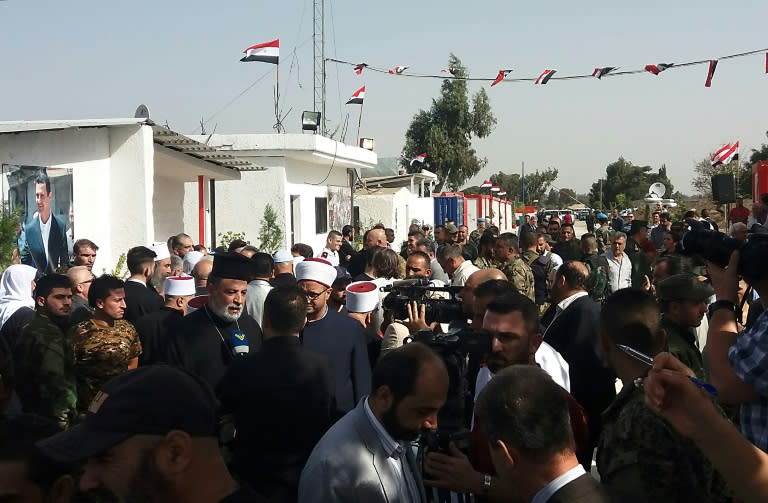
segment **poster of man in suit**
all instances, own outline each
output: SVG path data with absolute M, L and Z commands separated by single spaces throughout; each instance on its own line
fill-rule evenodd
M 73 233 L 72 200 L 72 179 L 71 170 L 66 169 L 24 165 L 12 165 L 4 164 L 2 168 L 4 191 L 7 195 L 6 206 L 10 211 L 20 211 L 23 224 L 18 237 L 18 245 L 19 255 L 22 263 L 35 267 L 43 274 L 59 271 L 68 264 L 71 253 L 71 245 Z

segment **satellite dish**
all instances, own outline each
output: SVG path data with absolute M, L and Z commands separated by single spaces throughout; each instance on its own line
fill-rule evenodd
M 666 189 L 665 185 L 659 182 L 657 182 L 652 184 L 649 188 L 649 197 L 656 198 L 663 198 L 664 194 L 666 193 Z
M 140 104 L 137 108 L 134 115 L 135 118 L 148 119 L 149 119 L 149 111 L 146 105 L 142 104 Z

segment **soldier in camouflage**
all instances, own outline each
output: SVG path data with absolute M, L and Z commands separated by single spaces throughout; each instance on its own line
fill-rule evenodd
M 587 291 L 590 297 L 594 300 L 601 303 L 605 300 L 609 293 L 609 289 L 610 281 L 608 272 L 610 267 L 605 256 L 598 252 L 598 244 L 597 239 L 594 234 L 586 233 L 581 238 L 581 245 L 583 254 L 581 261 L 586 265 L 589 272 L 587 283 Z
M 514 234 L 510 233 L 502 233 L 496 240 L 494 247 L 494 257 L 496 264 L 496 268 L 502 271 L 519 292 L 535 302 L 535 291 L 533 274 L 531 269 L 523 260 L 520 256 L 518 251 L 519 247 L 518 237 Z
M 470 233 L 469 237 L 469 241 L 476 246 L 479 251 L 480 247 L 480 239 L 486 229 L 486 219 L 482 217 L 477 218 L 477 223 L 478 227 Z
M 55 420 L 61 428 L 66 428 L 72 425 L 76 418 L 77 390 L 73 351 L 62 329 L 67 325 L 72 303 L 72 294 L 69 277 L 61 274 L 50 274 L 38 280 L 35 290 L 36 315 L 26 327 L 15 348 L 14 357 L 16 364 L 16 390 L 24 412 L 37 414 Z
M 598 251 L 601 255 L 608 249 L 610 249 L 610 245 L 614 232 L 608 221 L 608 217 L 605 213 L 599 212 L 596 217 L 599 224 L 599 226 L 594 232 L 598 245 Z
M 538 234 L 529 231 L 523 233 L 520 239 L 521 258 L 531 269 L 534 279 L 534 284 L 535 302 L 539 309 L 540 315 L 544 313 L 549 307 L 550 281 L 554 268 L 553 264 L 549 256 L 541 255 L 537 252 Z
M 123 319 L 125 308 L 125 299 L 124 282 L 113 276 L 105 275 L 93 280 L 89 293 L 89 303 L 95 310 L 93 318 L 80 323 L 71 328 L 67 334 L 74 348 L 78 390 L 78 410 L 84 412 L 97 392 L 106 381 L 137 366 L 138 358 L 141 353 L 141 344 L 135 329 L 131 324 Z
M 645 405 L 643 389 L 637 385 L 648 373 L 649 367 L 618 350 L 617 344 L 628 345 L 648 355 L 655 355 L 663 349 L 663 333 L 659 324 L 659 311 L 652 296 L 638 289 L 622 289 L 608 298 L 601 312 L 600 321 L 601 344 L 612 367 L 624 384 L 621 392 L 603 414 L 603 429 L 597 449 L 596 462 L 602 483 L 623 494 L 632 501 L 675 502 L 717 502 L 730 501 L 730 496 L 722 478 L 693 442 L 679 434 L 672 426 Z

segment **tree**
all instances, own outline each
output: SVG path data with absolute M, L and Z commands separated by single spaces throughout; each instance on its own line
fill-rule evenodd
M 277 214 L 271 205 L 266 204 L 260 226 L 259 235 L 260 248 L 262 252 L 273 254 L 284 245 L 284 234 L 277 222 Z
M 549 167 L 542 171 L 537 170 L 532 173 L 526 173 L 525 178 L 526 195 L 524 203 L 530 203 L 534 200 L 543 201 L 546 196 L 547 191 L 558 176 L 558 169 Z M 519 201 L 521 194 L 520 174 L 516 173 L 512 174 L 507 174 L 499 171 L 498 173 L 490 176 L 489 180 L 494 184 L 499 186 L 502 190 L 507 192 L 507 199 L 515 201 Z M 488 194 L 488 189 L 482 189 L 478 186 L 471 186 L 462 189 L 462 192 L 469 194 Z
M 406 133 L 401 164 L 404 168 L 409 169 L 410 159 L 422 152 L 428 152 L 428 168 L 437 174 L 440 179 L 435 191 L 440 192 L 445 189 L 454 190 L 467 180 L 479 172 L 488 162 L 485 158 L 479 158 L 472 146 L 472 137 L 485 138 L 492 132 L 497 122 L 492 112 L 487 94 L 482 88 L 470 98 L 467 85 L 468 70 L 453 53 L 449 58 L 449 67 L 455 69 L 455 78 L 446 78 L 442 83 L 440 96 L 432 101 L 432 106 L 428 111 L 422 110 L 416 113 Z
M 649 186 L 653 183 L 659 182 L 664 184 L 666 188 L 666 195 L 674 193 L 674 187 L 667 175 L 666 165 L 661 166 L 657 173 L 653 173 L 651 166 L 637 166 L 621 157 L 607 166 L 605 176 L 593 183 L 589 195 L 590 205 L 594 207 L 603 207 L 618 204 L 617 196 L 621 193 L 625 197 L 621 200 L 627 203 L 643 200 L 647 194 Z
M 691 183 L 693 187 L 701 197 L 708 199 L 712 199 L 711 182 L 711 177 L 723 171 L 722 166 L 712 166 L 710 160 L 707 158 L 701 160 L 694 165 L 694 176 Z

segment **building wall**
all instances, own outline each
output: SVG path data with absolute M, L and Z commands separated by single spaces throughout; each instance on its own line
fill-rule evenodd
M 407 188 L 402 188 L 395 193 L 379 194 L 355 194 L 355 205 L 360 207 L 361 224 L 366 231 L 372 224 L 381 223 L 395 231 L 395 244 L 398 245 L 407 239 L 408 228 L 414 219 L 421 225 L 426 224 L 433 225 L 434 215 L 433 199 L 420 197 L 416 194 L 411 193 Z

